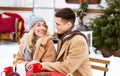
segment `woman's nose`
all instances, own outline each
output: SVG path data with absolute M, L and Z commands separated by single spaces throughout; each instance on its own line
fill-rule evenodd
M 46 29 L 46 28 L 42 26 L 43 27 L 39 27 L 42 29 Z

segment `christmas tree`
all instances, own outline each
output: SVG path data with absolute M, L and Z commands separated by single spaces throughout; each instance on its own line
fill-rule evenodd
M 93 32 L 93 45 L 96 49 L 97 50 L 101 51 L 101 53 L 102 53 L 104 57 L 108 57 L 112 55 L 119 56 L 120 56 L 120 0 L 106 0 L 107 5 L 106 10 L 105 8 L 103 12 L 104 14 L 100 16 L 95 18 L 96 19 L 91 19 L 90 23 L 89 24 Z

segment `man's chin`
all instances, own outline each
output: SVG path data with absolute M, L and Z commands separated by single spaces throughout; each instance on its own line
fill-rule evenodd
M 60 32 L 59 32 L 56 34 L 64 34 Z
M 56 34 L 65 34 L 63 32 L 57 31 Z

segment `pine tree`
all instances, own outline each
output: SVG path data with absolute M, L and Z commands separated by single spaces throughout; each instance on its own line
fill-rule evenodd
M 96 19 L 91 19 L 90 23 L 89 23 L 91 28 L 93 31 L 93 45 L 96 49 L 101 51 L 104 57 L 106 52 L 108 54 L 110 55 L 107 55 L 108 57 L 115 54 L 116 51 L 120 50 L 120 0 L 106 0 L 107 6 L 108 7 L 104 10 L 104 14 L 100 16 L 95 18 Z

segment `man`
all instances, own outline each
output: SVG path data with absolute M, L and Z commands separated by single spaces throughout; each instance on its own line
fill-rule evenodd
M 83 35 L 79 32 L 73 30 L 75 19 L 75 15 L 73 11 L 69 8 L 64 8 L 62 9 L 57 12 L 56 12 L 55 16 L 55 20 L 56 24 L 55 27 L 57 28 L 58 32 L 57 31 L 59 40 L 58 41 L 58 45 L 57 49 L 58 55 L 55 62 L 44 62 L 40 63 L 42 64 L 42 70 L 52 71 L 56 71 L 67 75 L 68 74 L 72 74 L 74 76 L 92 76 L 92 74 L 89 60 L 89 56 L 88 45 L 86 40 L 84 36 L 85 35 Z

